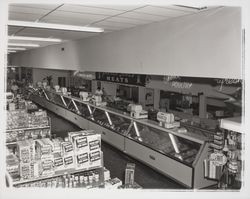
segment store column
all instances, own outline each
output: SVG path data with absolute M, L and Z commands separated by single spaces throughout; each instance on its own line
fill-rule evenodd
M 207 106 L 206 95 L 205 97 L 204 93 L 198 93 L 199 99 L 199 117 L 202 118 L 206 118 L 207 112 Z

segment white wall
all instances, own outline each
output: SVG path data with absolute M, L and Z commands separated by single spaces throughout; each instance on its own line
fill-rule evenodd
M 53 85 L 57 85 L 58 83 L 58 77 L 66 77 L 66 84 L 68 87 L 69 75 L 70 77 L 70 72 L 62 70 L 43 69 L 37 68 L 33 68 L 33 81 L 34 83 L 40 81 L 41 81 L 47 76 L 52 75 L 53 80 L 52 78 Z
M 198 14 L 185 16 L 128 29 L 104 34 L 76 41 L 72 41 L 64 44 L 50 46 L 43 48 L 16 54 L 12 57 L 11 65 L 16 65 L 47 68 L 78 69 L 89 71 L 117 72 L 166 75 L 177 75 L 182 76 L 205 77 L 236 78 L 241 78 L 241 12 L 240 8 L 223 7 L 218 9 L 205 11 Z M 61 46 L 65 48 L 65 52 L 60 50 Z

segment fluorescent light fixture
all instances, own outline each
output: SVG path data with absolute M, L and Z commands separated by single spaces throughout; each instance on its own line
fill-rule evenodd
M 59 42 L 63 41 L 61 39 L 53 38 L 49 38 L 33 37 L 17 36 L 8 36 L 8 39 L 11 40 L 18 40 L 33 41 L 40 41 L 55 42 Z
M 202 7 L 197 7 L 189 6 L 179 5 L 175 5 L 175 6 L 189 9 L 196 10 L 200 10 L 198 11 L 203 10 L 208 8 L 206 6 Z
M 13 53 L 17 51 L 12 50 L 8 50 L 9 53 Z
M 26 50 L 26 48 L 16 47 L 8 47 L 8 50 Z
M 30 47 L 38 47 L 41 45 L 37 44 L 25 43 L 8 43 L 8 46 L 17 46 Z
M 103 32 L 104 30 L 104 29 L 96 27 L 81 26 L 65 25 L 61 24 L 47 23 L 35 22 L 19 21 L 13 20 L 9 20 L 7 25 L 14 26 L 28 27 L 35 28 L 53 29 L 62 30 L 78 31 L 83 32 Z

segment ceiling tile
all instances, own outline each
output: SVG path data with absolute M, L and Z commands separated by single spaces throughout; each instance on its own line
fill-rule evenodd
M 116 10 L 125 11 L 133 10 L 143 6 L 146 6 L 144 5 L 131 5 L 125 4 L 115 5 L 109 4 L 111 5 L 103 4 L 104 5 L 100 4 L 96 4 L 98 5 L 94 5 L 91 7 L 103 8 Z
M 142 20 L 138 19 L 129 18 L 117 16 L 118 17 L 113 17 L 106 20 L 106 21 L 115 22 L 125 23 L 137 25 L 151 23 L 151 21 Z
M 47 9 L 33 8 L 31 9 L 30 7 L 14 6 L 10 6 L 9 10 L 10 12 L 21 13 L 36 14 L 42 14 L 42 15 L 46 14 L 51 10 Z
M 29 21 L 35 21 L 44 15 L 40 14 L 32 14 L 20 13 L 10 12 L 9 15 L 9 20 L 14 20 Z
M 165 5 L 161 5 L 159 6 L 154 6 L 157 7 L 164 8 L 178 11 L 182 11 L 188 13 L 193 13 L 197 12 L 197 10 L 188 8 L 175 5 L 171 5 L 163 6 Z
M 107 26 L 121 28 L 126 28 L 135 26 L 135 24 L 121 23 L 120 22 L 108 21 L 104 20 L 106 21 L 102 21 L 94 24 L 94 26 L 98 26 L 98 27 L 102 25 Z
M 166 17 L 162 16 L 155 15 L 142 13 L 136 12 L 129 12 L 125 13 L 121 15 L 118 15 L 121 17 L 125 17 L 129 18 L 138 19 L 150 21 L 160 21 L 166 19 Z
M 85 14 L 81 13 L 77 13 L 61 11 L 56 11 L 48 15 L 41 20 L 41 22 L 59 23 L 61 24 L 80 25 L 87 25 L 93 22 L 105 19 L 107 17 L 102 15 Z
M 8 26 L 8 35 L 11 35 L 23 28 L 23 27 L 12 26 Z
M 50 10 L 54 9 L 60 5 L 61 4 L 32 4 L 21 3 L 17 4 L 10 4 L 10 7 L 14 6 L 23 7 L 33 8 L 44 9 Z
M 72 5 L 66 4 L 64 5 L 57 10 L 60 11 L 64 11 L 77 12 L 89 14 L 101 15 L 108 16 L 116 15 L 121 13 L 125 11 L 110 9 L 95 7 L 79 5 Z
M 188 14 L 187 12 L 175 10 L 164 8 L 162 7 L 149 6 L 136 10 L 136 12 L 144 13 L 149 14 L 160 16 L 169 17 L 175 17 L 183 15 Z

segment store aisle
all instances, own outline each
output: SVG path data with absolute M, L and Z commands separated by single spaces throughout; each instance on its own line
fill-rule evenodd
M 136 164 L 135 177 L 135 181 L 139 184 L 144 188 L 159 189 L 184 189 L 184 187 L 178 184 L 172 180 L 160 174 L 149 167 L 130 157 L 123 153 L 106 143 L 102 142 L 102 150 L 104 154 L 104 166 L 110 170 L 111 178 L 116 177 L 120 178 L 124 182 L 125 167 L 128 162 L 134 163 Z M 80 130 L 80 128 L 64 119 L 51 112 L 47 111 L 49 116 L 51 119 L 51 128 L 52 134 L 56 134 L 56 136 L 64 137 L 67 136 L 67 132 Z

